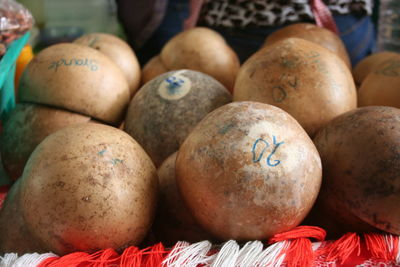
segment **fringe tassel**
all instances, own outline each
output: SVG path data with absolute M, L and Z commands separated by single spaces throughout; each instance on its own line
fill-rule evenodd
M 153 246 L 142 250 L 132 246 L 125 249 L 122 255 L 120 255 L 112 249 L 102 250 L 92 254 L 80 252 L 74 253 L 61 257 L 51 257 L 39 263 L 37 267 L 55 267 L 94 266 L 99 267 L 122 266 L 141 267 L 139 266 L 154 267 L 161 267 L 164 258 L 167 254 L 162 244 L 157 244 Z
M 165 257 L 168 253 L 165 248 L 162 244 L 163 243 L 159 243 L 155 245 L 151 247 L 150 247 L 148 251 L 142 252 L 146 255 L 147 253 L 147 255 L 144 267 L 145 266 L 154 267 L 161 267 L 164 259 Z
M 142 262 L 142 255 L 137 247 L 131 246 L 127 248 L 126 248 L 120 257 L 119 262 L 119 266 L 140 266 Z
M 169 266 L 177 259 L 180 257 L 178 256 L 184 252 L 181 252 L 188 248 L 190 244 L 188 242 L 180 241 L 179 243 L 178 241 L 168 255 L 166 259 L 162 262 L 162 266 L 164 267 Z
M 234 266 L 239 256 L 239 246 L 236 241 L 231 240 L 227 242 L 226 242 L 220 250 L 216 255 L 216 257 L 213 261 L 211 265 L 211 267 L 217 267 Z
M 398 253 L 396 257 L 396 264 L 400 265 L 400 249 L 399 249 Z M 398 248 L 400 248 L 400 239 L 399 237 L 399 241 L 397 243 Z
M 329 262 L 333 261 L 342 264 L 349 258 L 352 253 L 357 250 L 357 255 L 360 255 L 360 237 L 355 233 L 347 233 L 339 239 L 318 250 L 317 253 L 319 255 L 326 255 L 326 261 Z
M 276 235 L 270 239 L 269 243 L 272 243 L 280 241 L 289 240 L 289 246 L 286 251 L 285 263 L 289 267 L 304 266 L 304 267 L 313 265 L 315 258 L 313 249 L 312 244 L 309 238 L 317 239 L 315 240 L 319 241 L 323 241 L 326 236 L 326 232 L 322 228 L 310 226 L 299 226 L 292 230 L 287 232 L 281 233 Z
M 212 244 L 208 241 L 203 241 L 190 245 L 186 242 L 178 242 L 174 247 L 165 260 L 163 261 L 162 266 L 175 267 L 179 267 L 183 266 L 190 267 L 196 267 L 202 264 L 206 264 L 208 259 L 207 255 L 210 251 Z
M 1 257 L 0 255 L 0 266 L 3 267 L 7 267 L 12 266 L 12 265 L 18 258 L 18 254 L 16 253 L 8 253 Z
M 304 266 L 304 267 L 308 266 L 312 266 L 312 265 L 314 261 L 314 255 L 312 249 L 312 245 L 310 240 L 305 238 L 300 238 L 289 242 L 290 243 L 289 248 L 286 253 L 286 258 L 285 258 L 287 266 L 289 267 Z
M 252 266 L 257 266 L 256 262 L 260 253 L 261 253 L 263 249 L 263 245 L 262 242 L 258 241 L 255 241 L 251 242 L 247 242 L 244 247 L 240 249 L 236 264 L 235 266 L 241 267 Z
M 367 266 L 376 266 L 381 263 L 392 266 L 398 264 L 400 257 L 399 236 L 378 234 L 364 234 L 365 245 L 361 245 L 360 237 L 355 233 L 348 233 L 338 240 L 333 242 L 318 242 L 312 244 L 309 237 L 321 241 L 325 238 L 325 231 L 316 227 L 301 226 L 290 231 L 276 235 L 270 240 L 271 245 L 263 249 L 264 245 L 259 241 L 247 242 L 242 248 L 233 240 L 227 242 L 221 247 L 212 249 L 212 245 L 208 240 L 192 244 L 185 242 L 179 242 L 168 252 L 161 243 L 141 250 L 134 246 L 129 247 L 120 255 L 112 249 L 105 249 L 92 254 L 81 252 L 72 253 L 62 257 L 58 257 L 52 253 L 42 254 L 26 254 L 21 257 L 13 253 L 6 254 L 0 258 L 0 267 L 36 266 L 43 267 L 81 267 L 85 266 L 104 267 L 120 266 L 125 267 L 139 267 L 143 266 L 150 267 L 199 267 L 203 266 L 218 267 L 234 266 L 241 267 L 251 266 L 258 267 L 264 266 L 269 267 L 278 267 L 285 266 L 289 267 L 326 266 L 352 266 L 366 264 L 373 264 Z
M 53 267 L 72 266 L 76 266 L 79 264 L 88 263 L 91 258 L 92 260 L 92 258 L 88 253 L 80 252 L 76 252 L 64 256 L 62 257 L 54 257 L 48 258 L 40 263 L 37 267 Z
M 287 241 L 282 241 L 273 244 L 269 246 L 260 254 L 255 262 L 255 266 L 275 267 L 279 267 L 283 265 L 283 262 L 285 259 L 286 254 L 284 253 L 287 249 L 289 246 L 289 242 Z
M 5 257 L 0 257 L 0 266 L 3 267 L 19 267 L 36 266 L 38 265 L 45 260 L 49 258 L 55 257 L 56 255 L 52 253 L 41 254 L 35 253 L 29 254 L 25 254 L 19 258 L 17 253 L 8 253 L 3 256 Z
M 364 234 L 365 243 L 368 250 L 375 259 L 379 259 L 391 262 L 395 262 L 399 253 L 398 244 L 399 246 L 399 237 L 388 234 L 367 233 L 369 234 Z

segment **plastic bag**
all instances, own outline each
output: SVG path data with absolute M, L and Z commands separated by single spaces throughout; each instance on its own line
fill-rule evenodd
M 22 5 L 18 3 L 14 0 L 0 0 L 0 58 L 5 52 L 8 44 L 10 44 L 13 40 L 17 39 L 31 29 L 34 23 L 33 17 L 29 10 Z

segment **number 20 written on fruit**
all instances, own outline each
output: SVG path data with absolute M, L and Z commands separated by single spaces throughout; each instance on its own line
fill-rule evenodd
M 267 141 L 261 138 L 258 138 L 254 143 L 252 147 L 252 159 L 253 163 L 257 163 L 261 161 L 262 160 L 267 149 L 271 145 Z M 268 155 L 266 159 L 266 162 L 267 166 L 274 167 L 280 164 L 281 162 L 282 161 L 276 159 L 272 159 L 272 158 L 280 146 L 284 144 L 284 142 L 277 142 L 276 138 L 277 137 L 273 136 L 273 143 L 272 150 Z

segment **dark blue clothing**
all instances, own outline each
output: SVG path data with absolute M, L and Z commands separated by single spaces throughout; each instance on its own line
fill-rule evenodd
M 339 16 L 334 16 L 335 20 L 340 32 L 340 37 L 345 45 L 353 66 L 365 57 L 370 54 L 376 50 L 376 29 L 370 16 L 358 17 L 351 15 L 343 15 Z
M 172 37 L 183 30 L 183 22 L 189 15 L 189 5 L 188 0 L 169 0 L 165 14 L 163 19 L 160 25 L 153 34 L 146 42 L 141 48 L 135 50 L 136 53 L 141 64 L 144 65 L 147 61 L 160 52 L 165 43 L 169 41 Z

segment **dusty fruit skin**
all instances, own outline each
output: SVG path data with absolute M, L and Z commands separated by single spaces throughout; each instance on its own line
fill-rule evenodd
M 379 229 L 395 234 L 400 234 L 400 218 L 399 205 L 400 197 L 399 193 L 400 187 L 400 109 L 388 107 L 364 107 L 346 113 L 332 121 L 319 132 L 314 140 L 322 159 L 323 171 L 323 183 L 319 197 L 325 210 L 334 216 L 342 219 L 342 224 L 352 224 L 356 219 Z M 360 224 L 358 229 L 352 231 L 360 231 L 364 226 Z
M 400 108 L 400 56 L 394 57 L 383 62 L 379 65 L 374 68 L 368 75 L 364 80 L 361 86 L 358 91 L 358 104 L 360 107 L 367 106 L 389 106 L 393 107 Z
M 9 176 L 14 180 L 18 179 L 21 175 L 24 167 L 30 155 L 39 143 L 52 133 L 67 126 L 80 123 L 85 123 L 90 121 L 90 117 L 85 116 L 67 111 L 34 104 L 17 104 L 8 117 L 3 128 L 4 129 L 0 137 L 0 152 L 2 156 L 3 165 Z
M 277 233 L 291 229 L 299 224 L 311 208 L 319 192 L 322 172 L 320 158 L 314 145 L 304 130 L 290 115 L 278 108 L 265 104 L 253 102 L 235 102 L 219 108 L 208 115 L 199 123 L 181 146 L 176 161 L 176 172 L 178 187 L 187 206 L 195 218 L 202 227 L 217 237 L 224 240 L 230 239 L 241 240 L 266 239 Z
M 20 102 L 34 103 L 47 105 L 64 109 L 91 117 L 107 123 L 117 125 L 121 122 L 130 98 L 130 94 L 128 84 L 124 75 L 117 65 L 99 51 L 91 48 L 76 44 L 65 43 L 51 46 L 38 53 L 28 65 L 25 70 L 20 80 L 18 97 Z
M 227 103 L 231 102 L 231 96 L 224 86 L 210 76 L 196 71 L 188 70 L 180 70 L 166 73 L 157 77 L 149 82 L 141 88 L 132 100 L 129 106 L 125 121 L 125 131 L 128 133 L 142 146 L 152 159 L 157 167 L 170 155 L 179 149 L 180 145 L 196 124 L 210 112 L 215 109 Z
M 40 243 L 44 244 L 41 251 L 51 251 L 61 255 L 77 251 L 84 251 L 93 252 L 107 248 L 122 249 L 130 245 L 138 245 L 146 235 L 152 223 L 157 199 L 158 187 L 158 179 L 154 165 L 140 146 L 128 135 L 122 131 L 112 127 L 98 124 L 82 124 L 65 128 L 47 137 L 35 150 L 29 160 L 21 178 L 20 189 L 20 207 L 27 229 Z
M 139 63 L 135 54 L 131 47 L 123 40 L 116 36 L 110 34 L 102 33 L 90 33 L 82 36 L 74 41 L 75 44 L 79 44 L 83 45 L 88 46 L 97 50 L 109 57 L 123 72 L 126 78 L 129 85 L 131 96 L 134 95 L 140 84 L 141 75 L 141 71 Z
M 314 136 L 318 129 L 337 116 L 356 107 L 356 91 L 353 79 L 349 70 L 337 56 L 323 47 L 308 41 L 296 38 L 288 38 L 260 50 L 244 63 L 239 72 L 235 84 L 233 95 L 234 101 L 255 101 L 270 104 L 278 107 L 289 113 L 300 123 L 310 136 Z
M 189 69 L 199 71 L 207 74 L 213 77 L 224 85 L 228 90 L 232 92 L 235 79 L 240 66 L 239 59 L 233 50 L 227 44 L 222 36 L 217 32 L 208 28 L 200 27 L 196 27 L 182 32 L 173 37 L 163 48 L 160 53 L 160 58 L 166 68 L 170 70 L 185 69 Z
M 343 42 L 338 35 L 327 29 L 310 23 L 296 23 L 282 28 L 276 31 L 268 36 L 265 41 L 264 46 L 269 45 L 286 38 L 298 38 L 313 42 L 326 48 L 340 57 L 349 68 L 351 68 L 351 64 L 350 59 L 347 53 L 346 48 Z
M 154 233 L 157 239 L 165 245 L 171 246 L 175 245 L 177 241 L 186 241 L 192 243 L 199 242 L 205 240 L 211 240 L 214 238 L 198 225 L 195 220 L 186 207 L 178 190 L 175 172 L 175 164 L 177 153 L 174 153 L 164 161 L 158 170 L 160 189 L 160 195 L 157 215 L 153 227 Z
M 1 209 L 0 210 L 0 254 L 9 253 L 16 253 L 20 254 L 29 253 L 34 253 L 42 250 L 43 244 L 40 244 L 37 239 L 34 238 L 26 228 L 26 225 L 22 216 L 20 205 L 20 188 L 19 184 L 22 179 L 18 179 L 13 185 L 9 191 Z

